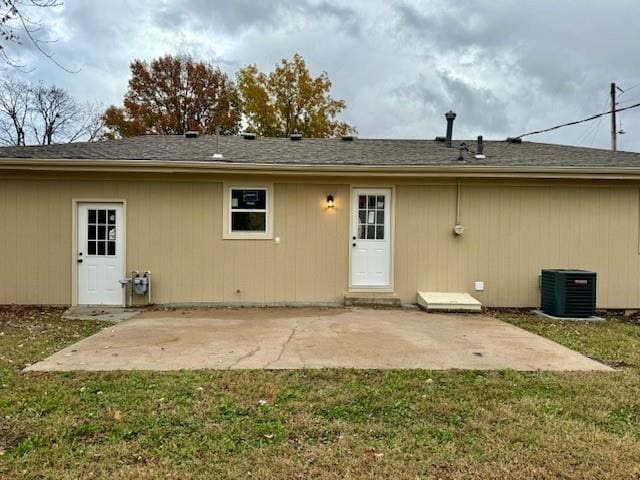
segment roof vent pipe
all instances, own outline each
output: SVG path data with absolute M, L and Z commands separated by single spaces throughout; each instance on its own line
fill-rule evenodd
M 479 155 L 483 155 L 483 135 L 482 137 L 481 135 L 477 137 L 477 143 L 476 154 Z
M 220 143 L 219 145 L 220 138 L 219 140 L 220 132 L 220 127 L 216 128 L 216 151 L 212 156 L 212 158 L 216 159 L 220 159 L 224 158 L 223 154 L 220 151 Z
M 456 117 L 456 114 L 452 111 L 450 111 L 445 114 L 446 121 L 447 119 L 446 141 L 446 146 L 450 148 L 451 146 L 452 148 L 452 139 L 453 123 Z

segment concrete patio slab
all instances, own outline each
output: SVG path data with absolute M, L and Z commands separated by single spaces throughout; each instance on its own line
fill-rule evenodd
M 588 370 L 612 371 L 609 367 L 553 342 L 486 315 L 454 314 L 435 314 L 412 310 L 380 310 L 361 308 L 266 308 L 262 309 L 226 309 L 147 311 L 137 317 L 107 328 L 29 367 L 27 371 L 231 369 L 288 369 L 338 367 L 365 369 L 510 369 L 526 371 L 545 370 L 557 371 Z

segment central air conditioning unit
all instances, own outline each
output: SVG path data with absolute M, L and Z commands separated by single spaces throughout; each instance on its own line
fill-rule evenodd
M 585 318 L 595 316 L 596 302 L 596 273 L 591 271 L 562 269 L 543 269 L 541 277 L 541 310 L 547 314 L 558 317 L 564 317 Z

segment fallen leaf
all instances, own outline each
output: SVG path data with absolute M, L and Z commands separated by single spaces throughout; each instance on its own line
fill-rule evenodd
M 267 404 L 267 401 L 262 399 L 258 401 L 258 404 L 261 406 L 263 406 Z
M 118 421 L 122 420 L 122 414 L 120 410 L 114 410 L 113 413 L 113 418 Z
M 5 452 L 4 448 L 1 448 L 0 446 L 0 456 L 2 456 L 6 453 Z
M 264 437 L 268 439 L 272 439 L 274 436 L 274 434 L 264 434 Z
M 427 384 L 431 384 L 433 383 L 433 379 L 432 378 L 428 378 L 425 382 Z

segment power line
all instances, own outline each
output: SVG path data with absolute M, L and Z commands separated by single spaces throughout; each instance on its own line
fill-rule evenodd
M 616 102 L 616 104 L 621 104 L 630 103 L 635 101 L 640 100 L 640 97 L 635 97 L 630 99 L 621 101 L 620 102 Z
M 631 90 L 640 86 L 640 83 L 638 83 L 630 87 L 625 89 L 621 89 L 622 91 L 621 95 L 619 96 L 623 96 L 622 95 L 630 90 Z
M 600 126 L 602 118 L 597 121 L 591 124 L 584 130 L 582 134 L 578 136 L 578 137 L 574 142 L 574 144 L 582 145 L 580 144 L 587 139 L 591 133 L 596 133 L 598 127 Z M 604 111 L 607 106 L 609 102 L 609 95 L 607 94 L 600 110 Z
M 545 129 L 529 132 L 518 136 L 513 138 L 521 138 L 527 136 L 543 133 L 558 129 L 563 127 L 575 125 L 598 119 L 604 116 L 623 111 L 639 107 L 640 103 L 635 104 L 630 106 L 596 114 L 590 117 L 584 119 L 566 123 Z

